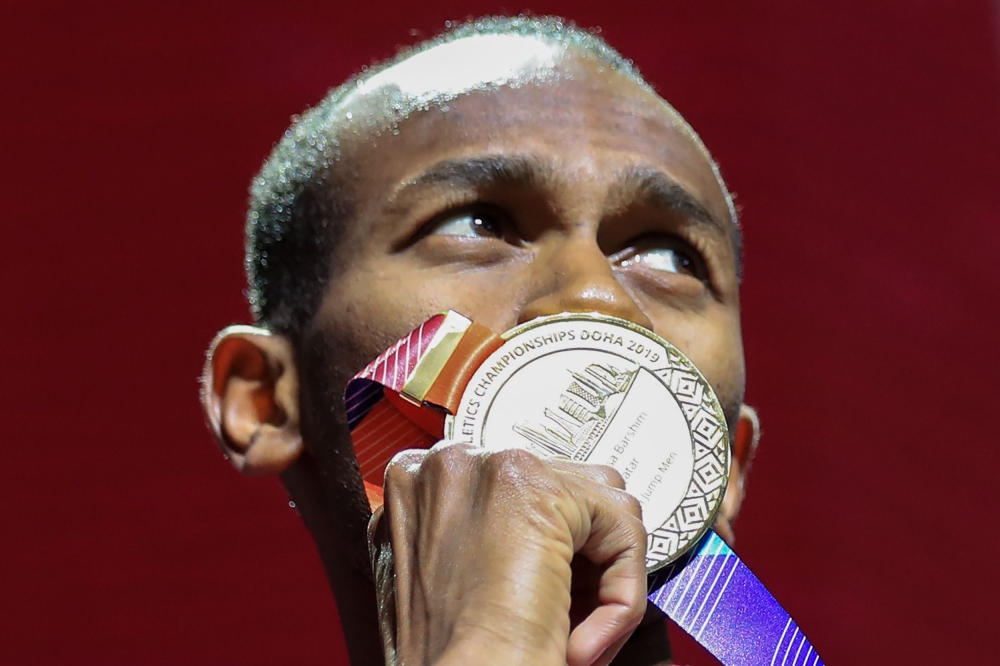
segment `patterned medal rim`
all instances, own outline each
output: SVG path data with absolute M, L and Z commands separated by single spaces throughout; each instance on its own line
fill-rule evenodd
M 663 348 L 667 355 L 667 368 L 651 370 L 677 402 L 687 423 L 694 451 L 694 469 L 683 499 L 662 525 L 647 535 L 646 573 L 652 573 L 675 562 L 697 544 L 713 525 L 727 487 L 731 461 L 731 453 L 728 427 L 722 407 L 713 389 L 699 369 L 677 348 L 653 332 L 627 320 L 600 313 L 564 313 L 539 317 L 502 333 L 505 344 L 491 354 L 484 364 L 496 355 L 500 355 L 520 337 L 556 323 L 572 322 L 599 323 L 626 329 L 642 336 Z M 446 437 L 453 437 L 455 419 L 450 415 L 445 424 Z M 460 403 L 466 403 L 468 388 L 463 393 Z M 580 344 L 579 349 L 589 348 L 588 344 Z

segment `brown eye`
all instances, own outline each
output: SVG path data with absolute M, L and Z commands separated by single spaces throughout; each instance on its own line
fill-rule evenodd
M 686 274 L 694 276 L 696 271 L 696 262 L 689 254 L 674 248 L 657 248 L 655 249 L 647 249 L 636 253 L 620 262 L 622 267 L 637 264 L 641 264 L 651 269 L 674 273 Z
M 463 211 L 443 217 L 433 228 L 428 231 L 426 235 L 439 235 L 469 237 L 484 237 L 503 238 L 502 226 L 496 216 L 484 211 Z

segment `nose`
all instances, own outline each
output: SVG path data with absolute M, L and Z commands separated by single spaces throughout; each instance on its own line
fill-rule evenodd
M 617 279 L 609 261 L 593 238 L 563 239 L 534 258 L 532 269 L 533 290 L 531 300 L 524 305 L 519 314 L 518 323 L 524 323 L 538 317 L 566 312 L 596 312 L 622 318 L 652 331 L 652 323 L 640 306 Z

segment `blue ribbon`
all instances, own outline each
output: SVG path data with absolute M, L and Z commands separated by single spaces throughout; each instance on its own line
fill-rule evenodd
M 650 577 L 648 599 L 726 666 L 822 666 L 823 662 L 810 643 L 789 615 L 737 555 L 713 532 L 709 532 L 688 554 Z

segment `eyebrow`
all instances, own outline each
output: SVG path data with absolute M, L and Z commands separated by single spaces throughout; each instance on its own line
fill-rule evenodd
M 409 192 L 430 186 L 469 187 L 479 187 L 501 185 L 516 185 L 545 187 L 554 180 L 554 171 L 551 166 L 534 157 L 528 156 L 489 155 L 475 158 L 446 160 L 437 163 L 416 177 L 401 184 L 389 197 L 390 203 L 394 203 Z
M 624 201 L 642 201 L 652 205 L 676 211 L 699 225 L 726 236 L 732 237 L 735 242 L 739 229 L 733 220 L 724 221 L 713 213 L 689 190 L 656 167 L 638 164 L 625 170 L 619 179 L 615 188 L 615 196 Z
M 742 240 L 742 231 L 737 220 L 728 217 L 724 220 L 713 213 L 686 188 L 659 169 L 650 165 L 638 165 L 626 169 L 618 181 L 615 194 L 625 201 L 633 200 L 645 201 L 655 206 L 659 206 L 676 211 L 699 226 L 729 239 L 734 252 L 737 279 L 741 282 L 743 274 Z
M 491 155 L 474 158 L 445 160 L 437 163 L 416 177 L 401 184 L 389 198 L 393 202 L 410 190 L 431 186 L 455 186 L 478 187 L 490 185 L 515 185 L 538 186 L 550 184 L 554 179 L 554 170 L 550 165 L 532 156 Z M 614 191 L 617 198 L 640 200 L 679 212 L 696 222 L 711 227 L 727 235 L 733 232 L 733 223 L 720 220 L 686 188 L 657 168 L 649 165 L 639 165 L 628 168 L 616 180 Z
M 548 188 L 556 181 L 555 168 L 534 156 L 488 155 L 476 157 L 451 159 L 438 162 L 414 178 L 399 185 L 388 198 L 389 205 L 395 207 L 409 193 L 436 186 L 478 188 L 501 185 L 515 185 Z M 742 234 L 736 220 L 724 220 L 715 215 L 690 191 L 657 167 L 650 165 L 636 165 L 626 169 L 615 178 L 612 191 L 616 197 L 623 201 L 636 200 L 676 211 L 700 226 L 730 239 L 735 252 L 738 274 L 742 274 Z

